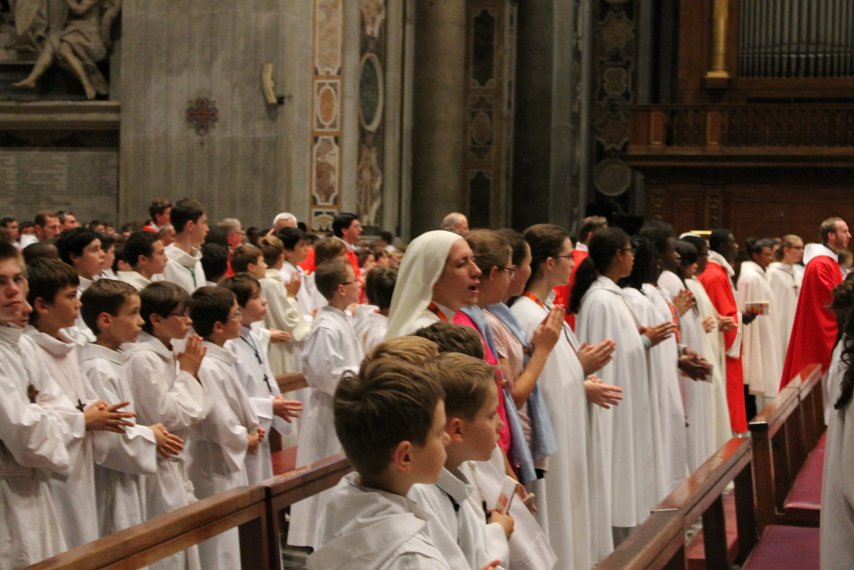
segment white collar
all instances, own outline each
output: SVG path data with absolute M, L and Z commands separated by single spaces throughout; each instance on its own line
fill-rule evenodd
M 710 250 L 709 253 L 709 261 L 714 262 L 722 266 L 730 277 L 732 277 L 736 274 L 734 270 L 730 264 L 720 253 Z

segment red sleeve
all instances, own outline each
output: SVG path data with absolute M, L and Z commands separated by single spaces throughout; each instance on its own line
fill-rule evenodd
M 730 317 L 737 321 L 738 319 L 738 311 L 732 290 L 732 286 L 726 273 L 720 266 L 709 264 L 706 270 L 699 278 L 717 312 L 722 316 Z M 733 344 L 736 338 L 738 331 L 736 327 L 724 333 L 724 337 L 726 348 L 729 349 Z

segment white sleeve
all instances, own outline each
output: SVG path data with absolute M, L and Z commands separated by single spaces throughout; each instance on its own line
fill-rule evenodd
M 303 352 L 304 370 L 307 384 L 311 387 L 332 396 L 342 375 L 347 371 L 358 371 L 358 366 L 347 365 L 344 361 L 344 356 L 340 349 L 342 344 L 335 330 L 324 326 L 316 328 L 308 338 Z
M 247 437 L 249 432 L 232 409 L 232 402 L 221 384 L 226 380 L 212 367 L 207 367 L 203 365 L 200 369 L 199 374 L 213 401 L 211 409 L 204 420 L 194 429 L 193 436 L 202 441 L 207 441 L 217 444 L 221 450 L 223 462 L 230 473 L 243 469 L 248 445 Z

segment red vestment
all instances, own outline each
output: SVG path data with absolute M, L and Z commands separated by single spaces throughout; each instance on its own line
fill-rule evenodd
M 705 289 L 718 314 L 723 317 L 730 317 L 741 326 L 731 280 L 725 268 L 714 261 L 709 261 L 705 270 L 698 278 Z M 737 359 L 726 355 L 726 392 L 732 430 L 737 433 L 748 432 L 743 387 L 743 376 L 741 350 L 739 346 Z M 725 350 L 729 352 L 735 342 L 740 340 L 737 327 L 723 333 Z
M 574 265 L 570 273 L 567 285 L 556 286 L 553 291 L 555 295 L 554 300 L 555 305 L 559 304 L 568 309 L 571 294 L 571 290 L 574 284 L 575 275 L 575 271 L 582 261 L 588 257 L 588 251 L 584 250 L 574 249 L 571 253 Z M 574 331 L 575 329 L 575 314 L 566 312 L 565 320 Z
M 823 370 L 827 370 L 836 341 L 838 324 L 835 315 L 829 308 L 833 299 L 832 291 L 842 280 L 842 275 L 837 261 L 825 255 L 818 255 L 807 264 L 795 314 L 780 385 L 781 389 L 808 364 L 821 363 Z

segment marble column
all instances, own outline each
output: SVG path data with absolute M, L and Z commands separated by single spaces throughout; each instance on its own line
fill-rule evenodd
M 413 81 L 412 179 L 411 224 L 410 238 L 439 227 L 442 218 L 447 212 L 465 209 L 466 200 L 461 183 L 464 109 L 465 13 L 465 2 L 457 0 L 420 0 L 415 3 L 415 55 Z

